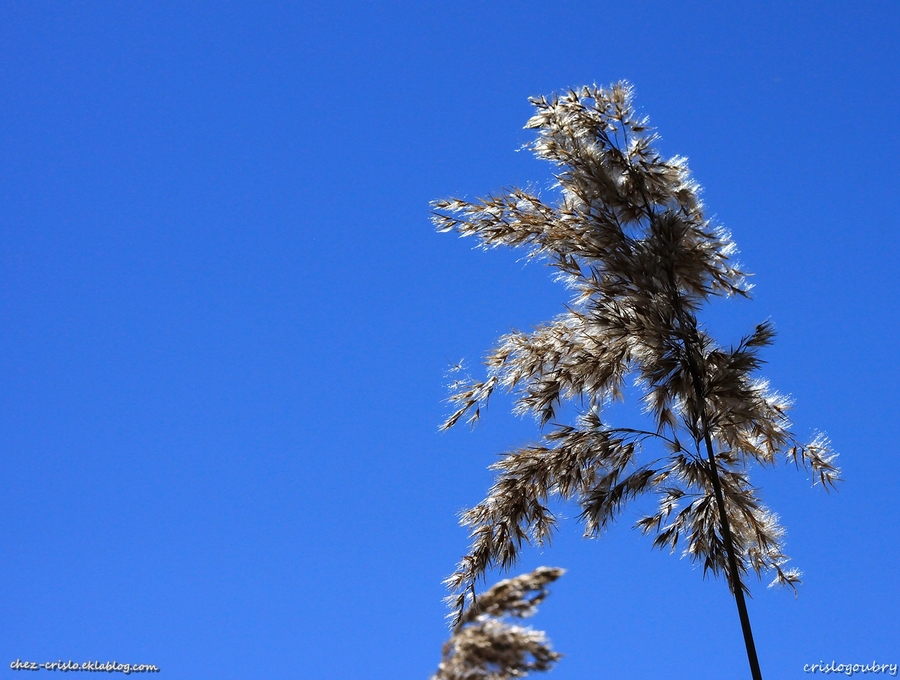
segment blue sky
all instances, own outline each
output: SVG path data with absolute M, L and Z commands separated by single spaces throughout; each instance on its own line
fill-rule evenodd
M 794 395 L 796 432 L 827 431 L 840 453 L 846 481 L 829 497 L 792 468 L 764 471 L 755 479 L 788 528 L 787 550 L 806 577 L 798 598 L 754 584 L 750 613 L 766 678 L 802 678 L 805 662 L 900 663 L 896 421 L 898 417 L 897 190 L 900 13 L 895 2 L 623 3 L 456 2 L 206 3 L 4 3 L 0 8 L 0 381 L 0 542 L 0 677 L 18 677 L 9 661 L 112 660 L 157 664 L 166 678 L 426 678 L 435 669 L 446 632 L 441 582 L 467 547 L 455 514 L 482 498 L 495 454 L 536 437 L 535 425 L 508 415 L 508 401 L 497 400 L 479 428 L 439 434 L 448 365 L 464 356 L 474 371 L 495 338 L 512 327 L 525 329 L 553 316 L 568 297 L 544 267 L 431 230 L 428 201 L 550 181 L 550 168 L 516 149 L 529 140 L 527 97 L 586 83 L 632 80 L 639 105 L 661 132 L 663 153 L 687 155 L 711 214 L 731 229 L 756 286 L 754 301 L 717 305 L 705 320 L 726 343 L 770 317 L 780 332 L 764 372 L 777 389 Z M 552 547 L 526 554 L 521 571 L 542 564 L 568 568 L 535 620 L 566 656 L 548 678 L 745 678 L 746 664 L 736 612 L 724 582 L 705 581 L 686 559 L 652 550 L 627 514 L 597 541 L 583 541 L 574 521 L 566 523 Z

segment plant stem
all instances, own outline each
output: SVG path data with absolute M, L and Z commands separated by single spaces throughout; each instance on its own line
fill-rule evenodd
M 695 393 L 709 464 L 709 475 L 713 485 L 720 522 L 720 527 L 728 561 L 729 583 L 738 609 L 752 680 L 762 680 L 761 673 L 739 571 L 714 451 L 712 444 L 706 404 L 705 385 L 697 362 L 701 345 L 694 314 L 685 311 L 673 266 L 670 261 L 666 269 L 670 295 Z M 645 214 L 652 226 L 659 217 L 653 209 L 643 181 L 633 167 L 628 163 L 630 173 L 640 188 Z
M 718 473 L 718 468 L 711 438 L 706 402 L 705 387 L 697 359 L 700 347 L 700 341 L 694 317 L 686 313 L 676 286 L 674 273 L 670 268 L 668 272 L 673 306 L 682 336 L 688 368 L 694 388 L 709 465 L 709 476 L 713 486 L 720 523 L 720 527 L 728 561 L 729 582 L 737 607 L 751 673 L 752 680 L 763 680 L 754 641 L 739 571 L 723 493 Z
M 730 583 L 737 606 L 749 663 L 753 680 L 762 680 L 762 677 L 743 591 L 743 586 L 740 579 L 730 528 L 725 509 L 725 504 L 712 445 L 705 411 L 703 417 L 704 438 L 709 460 L 710 474 L 713 485 L 720 519 L 721 529 L 728 559 L 731 578 Z
M 727 556 L 729 571 L 729 582 L 737 607 L 752 677 L 752 680 L 762 680 L 761 672 L 754 641 L 735 552 L 717 465 L 711 438 L 703 383 L 696 359 L 696 346 L 700 342 L 696 337 L 696 327 L 691 325 L 692 332 L 690 340 L 685 334 L 684 340 L 688 366 L 698 404 L 704 441 L 708 457 L 710 478 L 713 486 L 720 522 L 720 526 Z M 679 316 L 679 323 L 683 325 L 682 309 L 679 303 L 676 308 Z

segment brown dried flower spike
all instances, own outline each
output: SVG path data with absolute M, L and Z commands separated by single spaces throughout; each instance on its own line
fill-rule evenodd
M 548 671 L 561 655 L 551 649 L 544 632 L 504 622 L 505 617 L 524 618 L 534 615 L 537 607 L 548 595 L 547 585 L 560 577 L 565 571 L 557 568 L 541 567 L 530 573 L 501 581 L 478 598 L 477 602 L 464 611 L 449 640 L 443 647 L 443 657 L 437 672 L 430 680 L 505 680 L 526 676 L 530 671 Z
M 772 342 L 773 327 L 765 321 L 733 347 L 719 347 L 697 321 L 698 310 L 714 296 L 748 295 L 750 288 L 732 258 L 736 249 L 728 233 L 705 218 L 697 184 L 691 179 L 685 158 L 662 158 L 653 146 L 658 137 L 633 108 L 631 86 L 621 82 L 608 88 L 586 87 L 556 97 L 531 99 L 536 111 L 525 127 L 538 131 L 533 153 L 555 165 L 560 197 L 553 205 L 520 188 L 471 202 L 457 199 L 435 201 L 433 220 L 438 230 L 476 237 L 484 249 L 500 246 L 525 247 L 530 257 L 545 258 L 575 295 L 564 313 L 529 333 L 513 332 L 503 337 L 487 358 L 487 377 L 479 382 L 457 381 L 450 400 L 457 408 L 442 426 L 447 429 L 463 418 L 473 424 L 497 387 L 515 393 L 515 413 L 532 414 L 546 431 L 539 442 L 507 453 L 493 468 L 499 473 L 485 500 L 463 514 L 462 523 L 471 529 L 472 547 L 448 582 L 459 617 L 475 582 L 494 566 L 512 567 L 523 544 L 548 541 L 557 521 L 546 505 L 551 497 L 578 502 L 587 536 L 596 536 L 635 496 L 656 494 L 659 509 L 636 524 L 660 547 L 684 546 L 684 553 L 714 575 L 725 574 L 737 602 L 754 678 L 760 677 L 744 602 L 746 573 L 773 571 L 776 583 L 795 586 L 800 572 L 786 569 L 778 518 L 761 503 L 747 473 L 752 463 L 771 465 L 780 457 L 812 471 L 814 483 L 832 487 L 839 475 L 834 455 L 824 435 L 801 445 L 790 430 L 789 402 L 756 376 L 760 350 Z M 603 406 L 622 397 L 625 380 L 634 380 L 643 391 L 642 401 L 654 424 L 646 429 L 612 426 L 603 419 Z M 571 425 L 553 423 L 562 401 L 583 405 L 580 417 Z

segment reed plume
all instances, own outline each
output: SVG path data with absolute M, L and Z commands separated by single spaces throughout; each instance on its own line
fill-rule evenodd
M 544 632 L 511 623 L 507 620 L 531 617 L 548 594 L 547 586 L 563 574 L 564 570 L 558 568 L 540 567 L 532 572 L 499 582 L 472 602 L 461 614 L 448 641 L 444 644 L 442 660 L 436 673 L 430 680 L 507 680 L 526 676 L 529 672 L 549 670 L 561 655 L 552 650 Z
M 652 493 L 657 499 L 656 509 L 636 523 L 660 547 L 679 548 L 707 574 L 724 575 L 737 603 L 753 678 L 761 678 L 744 598 L 748 572 L 773 574 L 773 583 L 796 587 L 800 573 L 787 567 L 779 518 L 762 503 L 749 475 L 751 467 L 786 460 L 811 472 L 814 483 L 831 488 L 840 476 L 830 444 L 824 434 L 802 444 L 790 429 L 790 401 L 757 375 L 761 351 L 774 340 L 773 324 L 764 321 L 733 346 L 719 346 L 697 317 L 714 297 L 749 296 L 750 286 L 734 258 L 736 249 L 729 232 L 705 217 L 698 184 L 691 177 L 685 157 L 665 158 L 654 148 L 659 136 L 634 109 L 632 87 L 622 81 L 607 88 L 586 87 L 531 100 L 535 112 L 525 127 L 537 132 L 531 151 L 554 166 L 558 193 L 551 203 L 531 191 L 513 189 L 472 201 L 452 199 L 433 202 L 433 220 L 438 230 L 476 238 L 483 249 L 504 246 L 524 249 L 529 257 L 544 259 L 573 294 L 563 313 L 529 332 L 514 331 L 502 337 L 486 359 L 486 377 L 455 381 L 450 399 L 455 408 L 442 428 L 464 421 L 475 424 L 496 389 L 514 393 L 514 413 L 532 415 L 543 430 L 539 440 L 506 453 L 493 467 L 498 475 L 486 498 L 461 516 L 470 531 L 471 547 L 448 582 L 458 624 L 472 603 L 475 582 L 493 567 L 512 568 L 524 544 L 547 543 L 558 521 L 547 505 L 553 499 L 577 503 L 586 536 L 597 536 L 632 499 Z M 605 408 L 625 396 L 624 386 L 633 381 L 652 424 L 634 428 L 606 422 Z M 557 415 L 564 401 L 578 410 L 575 420 L 561 424 Z

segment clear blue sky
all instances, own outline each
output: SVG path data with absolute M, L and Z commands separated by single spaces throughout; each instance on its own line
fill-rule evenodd
M 497 335 L 549 319 L 568 298 L 544 267 L 431 230 L 428 201 L 550 181 L 550 168 L 515 150 L 527 141 L 528 97 L 575 85 L 628 78 L 637 86 L 637 103 L 661 132 L 664 153 L 687 155 L 711 213 L 731 230 L 757 286 L 754 302 L 718 306 L 707 320 L 726 343 L 770 317 L 780 332 L 764 374 L 794 398 L 797 434 L 826 430 L 841 453 L 846 482 L 829 497 L 792 468 L 764 471 L 756 480 L 788 528 L 787 550 L 806 577 L 798 598 L 754 584 L 750 610 L 766 678 L 802 678 L 804 662 L 900 663 L 900 510 L 897 502 L 898 340 L 898 157 L 900 10 L 895 2 L 462 2 L 199 3 L 5 2 L 0 7 L 0 480 L 0 678 L 15 677 L 10 660 L 112 660 L 158 664 L 164 678 L 424 679 L 435 669 L 445 632 L 442 581 L 467 547 L 455 513 L 483 497 L 496 453 L 536 436 L 533 423 L 516 420 L 498 400 L 479 428 L 438 434 L 447 365 L 464 357 L 474 369 Z M 599 541 L 584 541 L 571 521 L 550 549 L 528 553 L 521 570 L 545 564 L 569 569 L 534 621 L 566 655 L 551 678 L 736 678 L 748 675 L 736 612 L 723 581 L 705 581 L 686 559 L 652 550 L 627 515 Z

